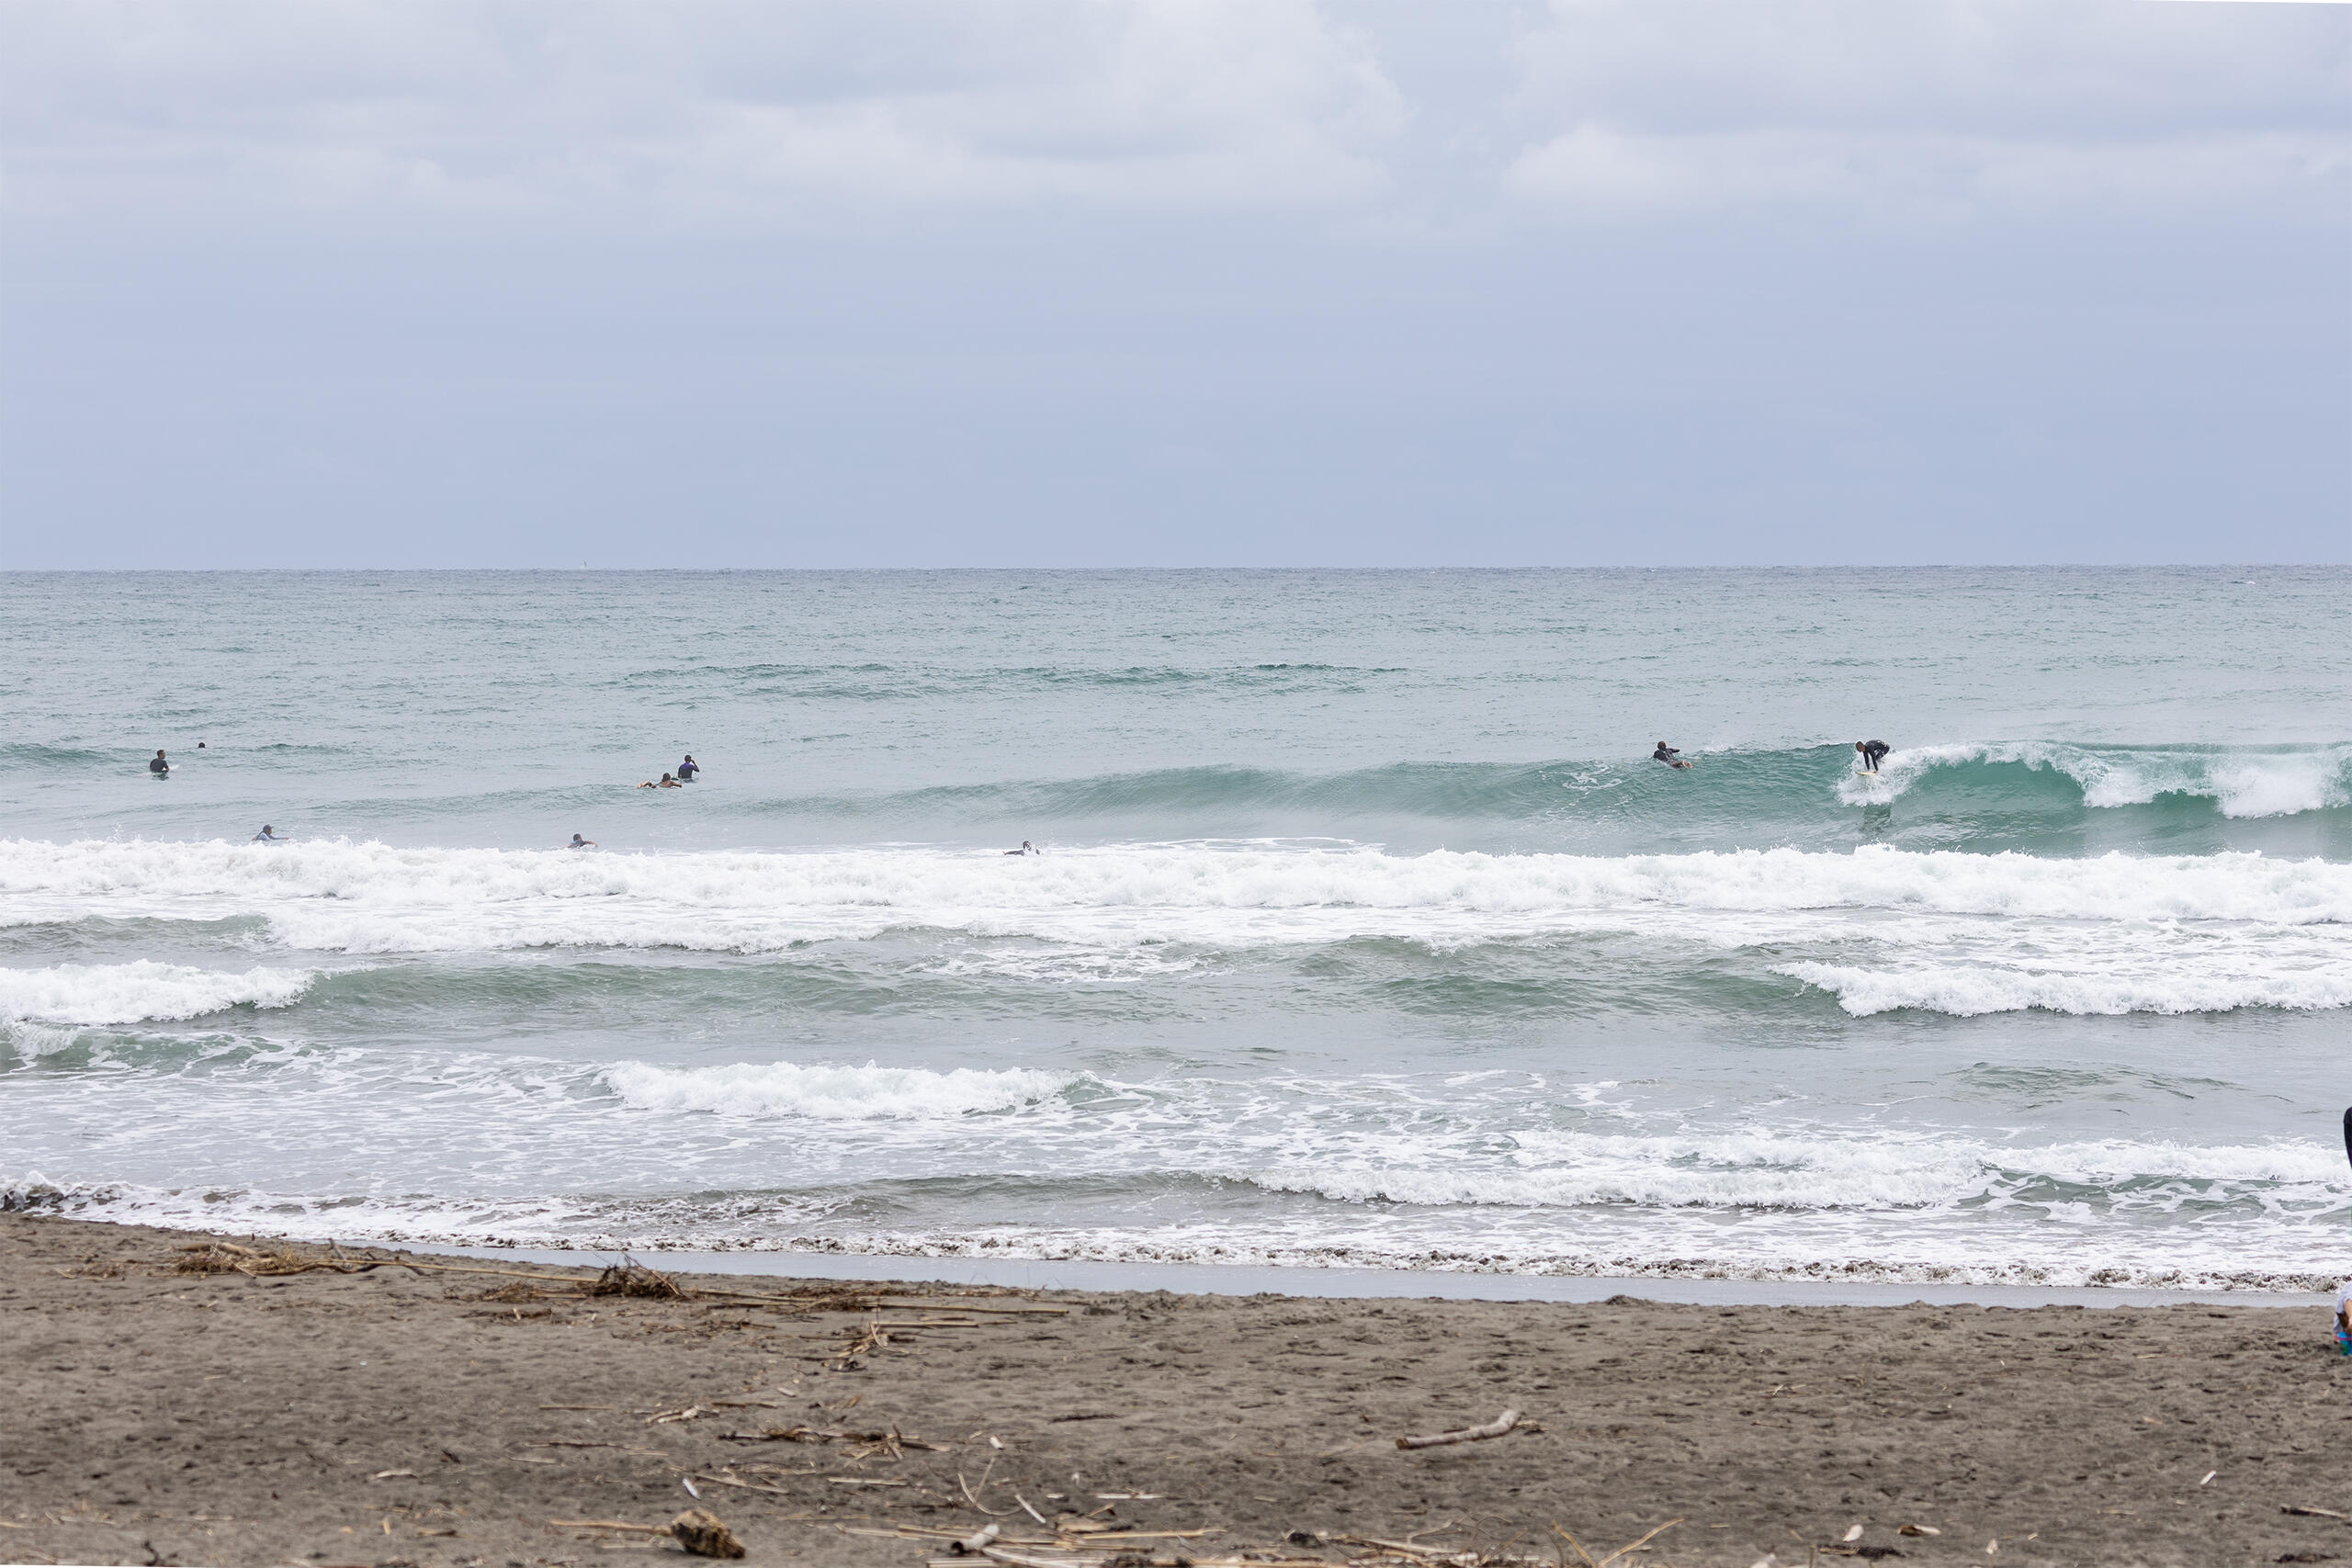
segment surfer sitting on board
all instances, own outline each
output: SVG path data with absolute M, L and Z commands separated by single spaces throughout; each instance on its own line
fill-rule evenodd
M 693 782 L 695 776 L 700 770 L 700 766 L 689 752 L 684 757 L 677 771 L 677 779 L 682 784 Z
M 159 749 L 153 759 L 147 764 L 147 769 L 153 774 L 159 776 L 166 775 L 170 771 L 164 749 Z
M 1690 769 L 1693 764 L 1680 758 L 1679 749 L 1670 747 L 1661 739 L 1652 755 L 1654 760 L 1679 769 Z
M 1036 851 L 1029 840 L 1023 840 L 1019 849 L 1004 852 L 1003 854 L 1009 856 L 1023 856 L 1040 854 L 1041 852 Z
M 1872 739 L 1868 741 L 1859 740 L 1853 744 L 1855 750 L 1861 755 L 1862 762 L 1861 772 L 1873 774 L 1878 773 L 1880 762 L 1891 749 L 1883 740 Z

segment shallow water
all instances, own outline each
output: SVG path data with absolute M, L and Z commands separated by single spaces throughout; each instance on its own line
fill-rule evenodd
M 2338 1140 L 2352 984 L 2352 571 L 2269 569 L 1826 572 L 21 575 L 1 577 L 0 1173 L 14 1204 L 345 1237 L 1769 1279 L 2313 1288 L 2352 1258 L 2352 1175 Z M 636 790 L 690 750 L 708 771 L 685 791 Z M 1879 778 L 1854 775 L 1855 736 L 1894 744 Z M 1645 761 L 1662 733 L 1699 763 L 1678 773 Z M 295 842 L 246 843 L 265 819 Z

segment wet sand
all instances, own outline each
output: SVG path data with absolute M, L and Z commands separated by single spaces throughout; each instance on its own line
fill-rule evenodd
M 1021 1292 L 699 1276 L 679 1283 L 785 1301 L 587 1296 L 574 1283 L 595 1270 L 418 1256 L 432 1270 L 174 1273 L 205 1236 L 0 1214 L 0 1353 L 13 1376 L 0 1420 L 0 1562 L 548 1565 L 681 1557 L 665 1537 L 551 1523 L 600 1519 L 661 1528 L 698 1492 L 762 1564 L 922 1564 L 994 1517 L 1005 1560 L 1064 1562 L 1374 1560 L 1376 1540 L 1547 1563 L 1605 1555 L 1675 1520 L 1619 1565 L 1873 1561 L 1972 1564 L 2352 1562 L 2352 1521 L 2286 1508 L 2352 1510 L 2352 1362 L 2335 1356 L 2323 1313 L 2239 1307 L 1716 1306 Z M 1500 1438 L 1403 1452 L 1395 1437 L 1485 1423 L 1510 1406 L 1527 1421 Z M 562 1277 L 538 1282 L 451 1269 L 508 1269 Z

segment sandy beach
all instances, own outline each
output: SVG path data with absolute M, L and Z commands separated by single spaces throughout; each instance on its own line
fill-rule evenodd
M 2352 1362 L 2335 1359 L 2316 1318 L 2265 1308 L 1722 1307 L 1046 1292 L 681 1275 L 684 1297 L 587 1293 L 596 1269 L 418 1256 L 412 1266 L 276 1273 L 322 1255 L 252 1239 L 241 1254 L 188 1233 L 0 1215 L 0 1341 L 17 1392 L 1 1420 L 0 1559 L 28 1562 L 557 1565 L 681 1550 L 657 1531 L 696 1499 L 726 1521 L 755 1563 L 922 1564 L 992 1522 L 1000 1561 L 1084 1563 L 1600 1561 L 1679 1562 L 2244 1563 L 2352 1559 Z M 1396 1438 L 1477 1426 L 1515 1407 L 1523 1420 L 1508 1437 L 1404 1451 Z

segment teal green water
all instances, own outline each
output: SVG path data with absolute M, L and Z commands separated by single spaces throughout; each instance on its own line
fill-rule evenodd
M 336 1235 L 1473 1269 L 2073 1282 L 2310 1283 L 2346 1268 L 2352 1173 L 2336 1144 L 2352 987 L 2352 571 L 2257 570 L 1423 573 L 20 574 L 0 578 L 0 1179 L 17 1204 Z M 691 750 L 707 771 L 686 790 L 637 790 Z M 1878 778 L 1856 776 L 1852 740 L 1894 746 Z M 1662 736 L 1698 764 L 1678 773 L 1646 761 Z

